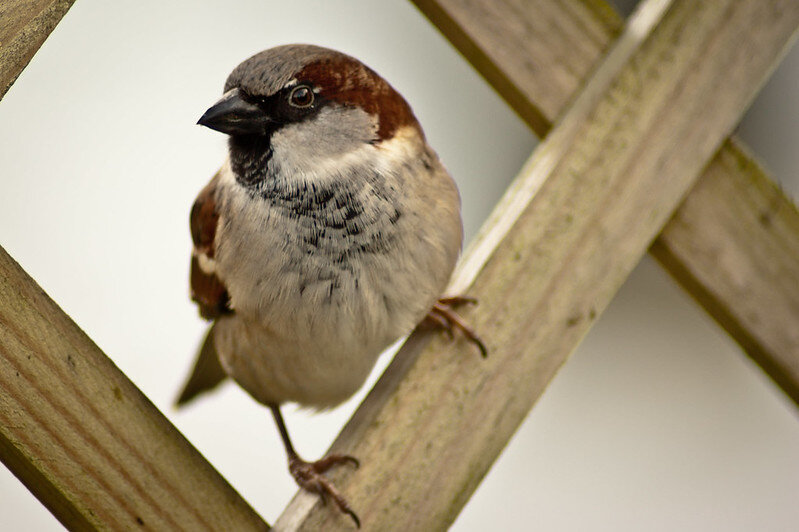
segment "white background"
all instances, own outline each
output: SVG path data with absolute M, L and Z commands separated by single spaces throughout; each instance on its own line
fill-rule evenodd
M 471 237 L 535 144 L 535 138 L 408 1 L 229 1 L 79 0 L 0 104 L 0 244 L 19 262 L 270 523 L 296 491 L 286 469 L 284 453 L 268 411 L 231 384 L 180 413 L 170 407 L 206 326 L 188 299 L 187 281 L 190 247 L 187 214 L 195 195 L 224 160 L 224 136 L 193 124 L 219 95 L 226 75 L 238 62 L 262 49 L 289 42 L 310 42 L 336 48 L 360 58 L 386 77 L 411 102 L 429 137 L 461 187 L 467 235 Z M 639 267 L 537 405 L 455 523 L 453 530 L 794 530 L 799 522 L 799 417 L 795 408 L 741 351 L 648 257 Z M 792 197 L 799 193 L 799 53 L 791 54 L 766 87 L 739 130 Z M 60 524 L 4 469 L 0 469 L 0 530 L 60 530 Z M 320 457 L 367 389 L 332 413 L 314 415 L 286 407 L 287 422 L 300 452 L 308 458 Z

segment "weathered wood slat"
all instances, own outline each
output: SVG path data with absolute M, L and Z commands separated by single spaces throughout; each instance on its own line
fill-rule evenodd
M 750 356 L 766 371 L 794 402 L 799 403 L 799 211 L 767 177 L 749 155 L 732 140 L 720 151 L 686 200 L 651 248 L 651 252 L 687 290 L 743 347 Z
M 671 275 L 704 307 L 793 400 L 799 405 L 799 328 L 795 324 L 799 323 L 799 214 L 791 201 L 780 192 L 738 139 L 733 138 L 724 144 L 702 175 L 696 188 L 651 250 Z M 464 0 L 413 0 L 537 133 L 542 136 L 593 70 L 623 24 L 603 0 L 536 1 L 506 0 L 479 2 Z M 759 223 L 763 209 L 777 213 L 778 225 Z M 714 260 L 724 254 L 727 260 Z
M 602 59 L 605 52 L 623 28 L 623 20 L 602 0 L 500 0 L 482 1 L 460 0 L 411 0 L 416 5 L 534 131 L 540 137 L 545 136 L 553 123 Z
M 0 427 L 0 459 L 69 530 L 266 530 L 268 526 L 165 418 L 13 260 L 0 247 Z
M 436 337 L 425 349 L 423 336 L 415 333 L 332 447 L 361 458 L 360 470 L 336 472 L 334 479 L 360 515 L 366 529 L 383 530 L 402 524 L 404 530 L 439 530 L 450 524 L 551 378 L 640 259 L 733 127 L 799 25 L 799 4 L 789 0 L 721 0 L 709 2 L 651 0 L 645 3 L 564 117 L 538 149 L 504 197 L 456 273 L 454 284 L 480 299 L 480 310 L 468 316 L 487 341 L 491 355 L 482 362 L 469 344 Z M 282 530 L 350 529 L 352 521 L 324 506 L 312 495 L 299 493 L 275 525 Z
M 0 4 L 0 100 L 7 91 L 47 37 L 71 6 L 75 0 L 3 0 Z
M 0 247 L 0 437 L 0 459 L 69 530 L 112 530 L 135 529 L 170 530 L 265 530 L 269 527 L 164 417 L 10 257 Z M 6 0 L 0 3 L 0 98 L 4 94 L 75 0 Z

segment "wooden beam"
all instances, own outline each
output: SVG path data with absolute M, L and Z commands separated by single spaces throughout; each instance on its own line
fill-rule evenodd
M 772 378 L 795 403 L 799 404 L 799 211 L 769 179 L 743 148 L 730 139 L 716 156 L 688 197 L 651 248 L 651 252 L 686 289 L 731 335 Z
M 795 206 L 772 182 L 740 140 L 733 138 L 724 143 L 704 172 L 697 185 L 651 250 L 658 261 L 746 351 L 795 403 L 799 404 L 799 267 L 799 214 Z M 603 0 L 535 1 L 501 0 L 474 2 L 463 0 L 413 0 L 420 10 L 426 15 L 541 137 L 584 83 L 622 27 L 622 21 Z M 774 224 L 760 222 L 764 212 L 767 219 L 776 218 Z
M 531 128 L 542 139 L 594 69 L 623 28 L 623 21 L 603 0 L 501 0 L 481 1 L 459 0 L 411 0 L 417 7 L 443 34 Z
M 0 246 L 0 459 L 69 530 L 127 529 L 182 530 L 212 529 L 266 530 L 270 528 L 240 496 L 94 344 Z M 0 99 L 10 86 L 75 0 L 5 0 L 0 6 Z
M 643 5 L 574 103 L 530 159 L 466 254 L 452 283 L 480 300 L 479 312 L 469 311 L 466 316 L 483 335 L 491 354 L 482 361 L 469 343 L 436 336 L 425 349 L 422 334 L 414 334 L 334 444 L 333 450 L 351 453 L 362 461 L 358 471 L 337 471 L 333 478 L 369 530 L 388 529 L 400 523 L 407 530 L 440 530 L 450 524 L 552 377 L 589 329 L 687 193 L 773 67 L 799 23 L 799 4 L 791 0 L 719 0 L 711 2 L 649 0 Z M 306 492 L 298 494 L 275 525 L 282 530 L 331 530 L 351 528 L 351 521 Z
M 0 4 L 0 100 L 28 63 L 47 37 L 71 6 L 75 0 L 3 0 Z
M 69 530 L 268 530 L 268 526 L 217 472 L 18 265 L 0 247 L 0 459 Z

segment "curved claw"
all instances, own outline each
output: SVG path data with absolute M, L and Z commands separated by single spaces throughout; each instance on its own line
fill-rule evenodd
M 453 329 L 457 328 L 463 333 L 466 338 L 477 346 L 480 351 L 482 357 L 486 358 L 488 354 L 487 348 L 481 339 L 474 331 L 451 307 L 461 304 L 477 304 L 476 299 L 462 296 L 443 298 L 436 303 L 428 314 L 426 320 L 445 330 L 451 339 L 453 336 Z
M 342 464 L 349 463 L 356 467 L 360 467 L 357 459 L 348 455 L 333 454 L 325 457 L 315 462 L 306 462 L 295 454 L 289 457 L 289 471 L 299 486 L 304 490 L 318 494 L 326 505 L 328 496 L 332 499 L 341 512 L 351 516 L 357 528 L 361 527 L 360 520 L 346 500 L 323 474 L 334 466 Z
M 360 465 L 359 461 L 354 457 L 349 455 L 335 454 L 331 454 L 311 464 L 318 473 L 323 473 L 337 465 L 349 463 L 357 469 Z
M 342 511 L 350 516 L 353 520 L 355 522 L 356 528 L 360 529 L 361 527 L 360 519 L 358 517 L 355 513 L 355 512 L 350 509 L 342 509 Z
M 455 307 L 466 304 L 472 305 L 476 305 L 478 302 L 476 298 L 465 296 L 454 296 L 441 298 L 438 301 L 440 304 L 452 307 Z

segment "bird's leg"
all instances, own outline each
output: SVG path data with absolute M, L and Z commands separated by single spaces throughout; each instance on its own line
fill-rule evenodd
M 343 497 L 327 478 L 322 475 L 336 465 L 349 463 L 358 468 L 359 462 L 352 456 L 337 454 L 331 454 L 315 462 L 307 462 L 298 455 L 291 442 L 278 405 L 269 405 L 276 423 L 288 457 L 289 471 L 299 486 L 304 490 L 315 493 L 321 496 L 322 500 L 326 503 L 328 495 L 335 502 L 340 511 L 349 515 L 353 520 L 358 528 L 360 528 L 360 520 Z
M 441 298 L 437 301 L 424 319 L 421 325 L 433 328 L 442 329 L 452 338 L 454 329 L 459 329 L 466 338 L 477 346 L 483 358 L 487 356 L 487 348 L 475 331 L 454 311 L 454 307 L 465 304 L 475 304 L 478 302 L 473 298 L 458 296 Z

